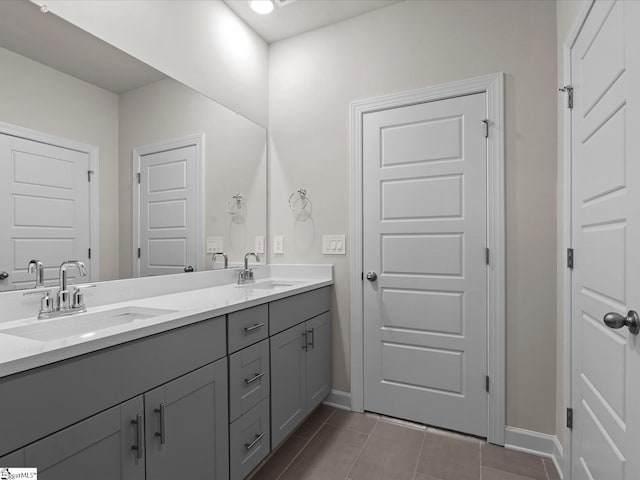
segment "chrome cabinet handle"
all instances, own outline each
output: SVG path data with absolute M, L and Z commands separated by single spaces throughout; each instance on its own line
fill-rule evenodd
M 263 377 L 266 374 L 263 372 L 259 373 L 256 373 L 253 377 L 249 379 L 245 379 L 244 381 L 246 385 L 249 385 L 253 383 Z
M 265 323 L 258 323 L 260 324 L 255 324 L 249 327 L 245 327 L 244 329 L 247 333 L 265 326 Z
M 245 443 L 245 446 L 246 450 L 250 450 L 264 437 L 265 433 L 263 432 L 264 433 L 257 434 L 255 435 L 255 439 L 250 443 Z
M 143 455 L 141 441 L 143 434 L 142 414 L 137 414 L 136 419 L 131 421 L 131 425 L 136 425 L 136 435 L 135 444 L 130 448 L 136 452 L 136 458 L 141 459 Z
M 377 276 L 376 272 L 368 272 L 366 275 L 366 279 L 372 282 L 376 281 L 377 280 Z
M 154 412 L 159 414 L 160 426 L 160 432 L 155 432 L 155 436 L 160 438 L 160 444 L 163 445 L 165 444 L 165 404 L 161 402 L 159 408 L 154 409 Z
M 626 317 L 614 312 L 607 313 L 604 317 L 604 322 L 608 327 L 614 329 L 618 329 L 627 326 L 632 334 L 637 335 L 640 331 L 640 317 L 637 312 L 633 310 L 629 310 Z
M 311 329 L 306 332 L 311 335 L 311 340 L 308 344 L 313 350 L 314 348 L 314 330 L 312 327 Z
M 302 347 L 303 350 L 307 351 L 308 349 L 308 335 L 306 330 L 301 334 L 304 338 L 304 343 Z
M 1 271 L 3 272 L 0 272 L 0 280 L 3 280 L 8 278 L 9 277 L 9 273 L 5 271 Z

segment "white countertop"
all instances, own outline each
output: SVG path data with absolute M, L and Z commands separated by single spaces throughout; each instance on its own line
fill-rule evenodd
M 277 276 L 258 279 L 256 284 L 271 281 L 292 284 L 271 289 L 251 288 L 251 285 L 241 286 L 230 284 L 128 300 L 123 302 L 106 304 L 94 307 L 87 301 L 87 312 L 67 317 L 60 317 L 48 320 L 38 320 L 34 317 L 0 323 L 0 378 L 27 370 L 120 344 L 197 322 L 333 284 L 332 274 L 313 275 L 304 279 L 304 272 L 291 272 L 286 269 L 279 271 L 274 269 Z M 83 316 L 118 308 L 130 306 L 172 310 L 172 312 L 151 318 L 136 320 L 126 324 L 105 328 L 92 332 L 90 336 L 77 335 L 65 338 L 48 341 L 38 341 L 3 333 L 7 329 L 43 322 L 63 322 L 69 318 L 79 319 Z

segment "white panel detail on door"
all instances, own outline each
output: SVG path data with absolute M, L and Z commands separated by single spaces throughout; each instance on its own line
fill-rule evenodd
M 482 93 L 370 113 L 363 115 L 363 257 L 365 271 L 377 272 L 377 279 L 364 284 L 364 409 L 481 436 L 487 435 L 487 394 L 485 387 L 487 368 L 487 329 L 486 210 L 487 146 L 482 120 L 486 118 L 486 94 Z
M 636 407 L 640 402 L 640 339 L 624 326 L 606 325 L 604 318 L 610 312 L 624 316 L 631 310 L 640 310 L 640 255 L 638 247 L 640 235 L 640 98 L 637 87 L 640 81 L 640 5 L 637 1 L 595 1 L 571 51 L 571 72 L 574 91 L 574 108 L 571 114 L 572 245 L 575 257 L 571 280 L 571 405 L 574 410 L 570 477 L 577 479 L 631 480 L 640 478 L 640 461 L 636 450 L 640 442 L 640 416 Z
M 47 285 L 57 283 L 58 269 L 61 263 L 68 260 L 78 260 L 84 262 L 90 279 L 91 274 L 88 253 L 90 245 L 90 185 L 87 178 L 89 168 L 89 157 L 87 153 L 0 133 L 0 188 L 4 199 L 0 204 L 0 224 L 9 226 L 0 233 L 0 271 L 5 271 L 10 275 L 0 282 L 0 291 L 18 288 L 29 288 L 35 286 L 35 276 L 28 273 L 27 266 L 31 259 L 41 260 L 45 268 L 45 281 Z
M 140 253 L 139 268 L 140 276 L 159 275 L 170 273 L 182 273 L 187 266 L 196 267 L 196 223 L 197 219 L 196 208 L 196 173 L 197 149 L 194 145 L 154 152 L 140 156 L 140 167 L 141 177 L 139 189 L 139 230 Z

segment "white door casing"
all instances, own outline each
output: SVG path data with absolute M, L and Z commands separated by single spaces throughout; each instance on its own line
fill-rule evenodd
M 134 149 L 134 177 L 135 181 L 134 196 L 134 276 L 159 275 L 184 272 L 185 267 L 190 266 L 199 271 L 204 269 L 203 238 L 203 188 L 204 170 L 203 165 L 204 135 L 197 135 L 161 144 L 151 145 Z
M 352 103 L 351 210 L 351 345 L 351 409 L 362 411 L 366 401 L 364 397 L 364 290 L 370 283 L 360 278 L 365 272 L 363 258 L 363 212 L 364 208 L 363 185 L 363 126 L 365 114 L 477 93 L 486 94 L 485 115 L 480 119 L 489 119 L 489 135 L 486 145 L 487 218 L 486 245 L 491 251 L 490 262 L 486 271 L 487 293 L 486 300 L 488 361 L 486 366 L 490 379 L 486 436 L 493 443 L 504 444 L 504 356 L 505 352 L 504 333 L 504 173 L 503 74 L 496 74 L 359 102 Z M 484 133 L 481 121 L 477 128 Z
M 603 318 L 608 311 L 626 315 L 628 310 L 640 310 L 640 135 L 640 97 L 637 87 L 640 81 L 640 2 L 620 1 L 595 1 L 570 51 L 574 104 L 571 113 L 571 178 L 572 200 L 571 217 L 574 266 L 571 276 L 571 403 L 573 413 L 570 472 L 564 471 L 568 477 L 576 479 L 605 478 L 609 480 L 628 480 L 640 478 L 640 457 L 637 452 L 640 439 L 640 340 L 625 327 L 615 330 L 604 325 Z
M 45 268 L 45 285 L 57 284 L 59 264 L 68 260 L 80 260 L 86 265 L 88 277 L 81 281 L 96 281 L 99 277 L 99 264 L 98 227 L 99 223 L 98 204 L 97 148 L 88 146 L 50 135 L 6 124 L 0 124 L 0 191 L 4 192 L 5 198 L 0 207 L 0 225 L 5 226 L 0 237 L 0 270 L 9 272 L 9 278 L 0 281 L 0 290 L 10 290 L 16 288 L 32 288 L 35 284 L 35 275 L 28 273 L 27 264 L 32 259 L 42 260 Z
M 480 436 L 487 435 L 486 276 L 486 142 L 484 120 L 486 116 L 486 95 L 481 93 L 364 114 L 363 123 L 363 251 L 365 272 L 376 271 L 377 279 L 364 284 L 364 409 Z

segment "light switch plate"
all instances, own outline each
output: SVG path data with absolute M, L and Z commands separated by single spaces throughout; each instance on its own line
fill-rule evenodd
M 326 255 L 346 255 L 346 236 L 342 234 L 333 234 L 331 235 L 323 235 L 322 240 L 322 253 Z
M 265 249 L 264 236 L 260 235 L 255 237 L 255 253 L 259 254 L 263 254 L 265 253 Z
M 223 237 L 217 236 L 207 237 L 206 253 L 216 253 L 224 251 L 224 245 Z
M 277 235 L 273 237 L 273 254 L 280 255 L 284 254 L 283 236 L 281 235 Z

